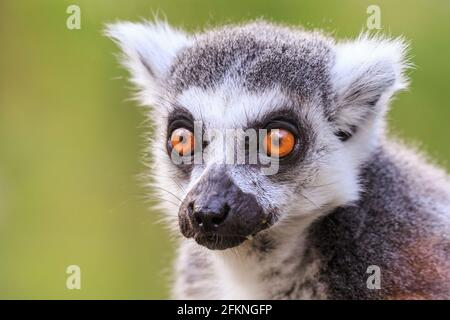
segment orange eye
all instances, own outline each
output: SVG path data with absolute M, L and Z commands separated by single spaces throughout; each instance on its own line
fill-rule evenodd
M 178 153 L 181 156 L 185 156 L 190 155 L 193 153 L 195 145 L 195 139 L 193 133 L 189 130 L 185 128 L 178 128 L 173 131 L 170 138 L 170 144 L 174 151 Z
M 292 152 L 295 146 L 295 138 L 293 134 L 289 131 L 284 129 L 273 129 L 265 136 L 264 143 L 264 147 L 267 154 L 272 157 L 276 157 L 281 158 L 286 156 Z

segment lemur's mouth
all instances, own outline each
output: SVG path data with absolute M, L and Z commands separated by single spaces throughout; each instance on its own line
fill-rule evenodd
M 242 226 L 236 225 L 234 226 L 242 233 L 234 232 L 227 232 L 219 227 L 218 229 L 217 227 L 207 231 L 203 227 L 199 227 L 196 223 L 191 221 L 188 216 L 183 215 L 179 217 L 179 220 L 181 232 L 186 238 L 192 238 L 199 244 L 211 250 L 223 250 L 239 246 L 247 240 L 251 240 L 261 231 L 268 229 L 273 223 L 271 221 L 264 219 L 259 224 L 255 225 L 253 220 L 252 223 L 253 226 L 251 231 Z M 244 227 L 246 224 L 244 220 Z
M 244 236 L 238 235 L 225 235 L 211 234 L 207 235 L 203 234 L 197 234 L 193 237 L 197 243 L 211 250 L 223 250 L 239 246 L 241 244 L 249 238 Z

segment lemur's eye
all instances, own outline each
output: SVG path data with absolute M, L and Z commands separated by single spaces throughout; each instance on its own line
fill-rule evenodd
M 174 151 L 178 153 L 181 156 L 187 156 L 192 154 L 195 146 L 195 141 L 194 134 L 189 130 L 185 128 L 178 128 L 173 131 L 170 138 L 170 144 Z
M 283 129 L 271 129 L 265 137 L 264 142 L 264 148 L 267 154 L 272 157 L 276 157 L 281 158 L 286 156 L 290 154 L 294 150 L 295 144 L 295 137 L 293 133 L 287 130 Z

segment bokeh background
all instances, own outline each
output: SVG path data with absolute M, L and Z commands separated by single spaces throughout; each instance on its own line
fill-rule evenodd
M 377 3 L 381 9 L 382 32 L 395 36 L 404 35 L 412 44 L 412 60 L 418 66 L 412 74 L 411 91 L 399 94 L 390 113 L 390 128 L 394 134 L 414 143 L 420 141 L 423 149 L 444 166 L 449 168 L 450 150 L 450 99 L 450 2 L 446 0 L 387 1 L 259 0 L 166 0 L 162 1 L 144 0 L 113 1 L 109 0 L 21 0 L 0 0 L 0 298 L 87 299 L 94 298 L 145 299 L 168 298 L 168 284 L 174 247 L 163 227 L 157 223 L 158 213 L 148 209 L 145 190 L 135 177 L 144 170 L 142 155 L 145 128 L 143 110 L 130 100 L 126 72 L 119 67 L 114 53 L 118 53 L 115 45 L 102 36 L 103 23 L 119 20 L 135 20 L 152 17 L 154 13 L 164 14 L 172 24 L 194 31 L 208 26 L 262 17 L 279 22 L 324 29 L 340 38 L 355 36 L 366 27 L 367 6 Z M 72 264 L 81 266 L 82 290 L 66 290 L 66 267 Z M 81 7 L 81 30 L 66 29 L 67 7 L 73 3 Z

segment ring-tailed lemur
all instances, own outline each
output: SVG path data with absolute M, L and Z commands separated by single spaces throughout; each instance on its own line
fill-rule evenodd
M 413 299 L 450 298 L 450 183 L 445 172 L 425 161 L 419 154 L 385 137 L 385 116 L 391 95 L 407 86 L 405 71 L 409 66 L 406 56 L 407 46 L 403 40 L 363 35 L 353 41 L 336 41 L 324 34 L 257 21 L 246 24 L 225 26 L 193 35 L 174 29 L 164 22 L 118 23 L 108 26 L 107 34 L 117 41 L 124 53 L 124 62 L 138 88 L 138 99 L 147 106 L 154 125 L 152 151 L 154 155 L 156 190 L 160 190 L 169 224 L 182 232 L 175 271 L 174 297 L 196 299 Z M 257 157 L 278 161 L 276 174 L 262 174 L 263 162 L 230 164 L 224 162 L 228 148 L 212 132 L 251 128 L 265 132 L 265 138 L 258 140 Z M 379 287 L 368 286 L 370 266 L 377 266 L 381 277 Z M 195 155 L 200 155 L 201 162 L 187 161 Z M 248 143 L 240 139 L 238 145 L 245 149 Z M 173 161 L 176 153 L 184 160 L 180 162 Z M 200 123 L 200 134 L 194 132 L 196 123 Z

